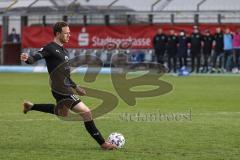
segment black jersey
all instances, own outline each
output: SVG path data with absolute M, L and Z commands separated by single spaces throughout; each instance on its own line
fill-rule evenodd
M 156 34 L 153 39 L 153 45 L 154 49 L 166 50 L 164 49 L 166 49 L 167 37 L 165 34 Z
M 66 49 L 54 42 L 50 42 L 52 43 L 47 44 L 36 53 L 34 55 L 30 56 L 26 62 L 26 63 L 31 64 L 41 59 L 45 59 L 48 71 L 50 75 L 50 79 L 51 81 L 50 83 L 52 90 L 58 93 L 63 94 L 72 94 L 71 87 L 75 88 L 76 84 L 71 80 L 70 75 L 70 69 L 71 67 L 69 63 L 69 57 L 68 52 Z
M 202 35 L 199 33 L 193 33 L 191 36 L 191 52 L 194 53 L 200 53 L 201 49 Z
M 223 34 L 221 31 L 220 33 L 216 33 L 214 37 L 215 41 L 215 51 L 219 53 L 223 52 L 224 45 Z
M 188 43 L 190 42 L 190 38 L 185 35 L 180 35 L 178 38 L 179 43 L 178 50 L 178 56 L 180 57 L 187 56 Z
M 211 35 L 207 36 L 207 35 L 203 37 L 204 46 L 203 49 L 203 53 L 206 54 L 211 54 L 212 47 L 213 45 L 214 37 Z
M 50 75 L 51 73 L 56 67 L 65 62 L 68 61 L 68 51 L 66 49 L 54 42 L 51 42 L 42 48 L 35 54 L 31 56 L 30 56 L 27 62 L 30 64 L 31 64 L 39 60 L 44 58 L 46 62 L 47 68 Z
M 178 38 L 176 35 L 169 35 L 167 39 L 168 39 L 167 46 L 167 51 L 168 55 L 176 55 L 177 52 Z

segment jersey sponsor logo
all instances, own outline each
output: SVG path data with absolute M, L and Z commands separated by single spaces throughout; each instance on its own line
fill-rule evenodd
M 68 56 L 65 56 L 65 60 L 68 61 L 69 60 Z
M 56 52 L 60 53 L 59 49 L 58 51 L 57 49 Z

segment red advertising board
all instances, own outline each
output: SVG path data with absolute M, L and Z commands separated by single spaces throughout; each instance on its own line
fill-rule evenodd
M 118 44 L 124 41 L 132 41 L 132 48 L 152 48 L 152 38 L 156 33 L 158 28 L 160 27 L 164 29 L 167 34 L 170 29 L 173 29 L 177 31 L 184 30 L 188 33 L 192 33 L 192 25 L 181 25 L 140 25 L 106 26 L 70 26 L 71 34 L 70 40 L 68 44 L 66 44 L 67 49 L 68 48 L 103 48 L 107 43 L 112 42 Z M 22 35 L 22 48 L 39 48 L 43 45 L 53 40 L 53 36 L 52 29 L 50 26 L 45 27 L 41 26 L 30 26 L 28 27 L 24 27 Z M 214 33 L 215 29 L 218 25 L 200 25 L 200 30 L 203 31 L 207 29 Z M 220 27 L 224 28 L 228 27 L 234 31 L 240 26 L 234 25 L 221 25 Z

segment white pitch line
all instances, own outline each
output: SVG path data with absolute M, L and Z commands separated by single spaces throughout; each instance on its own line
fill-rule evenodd
M 56 118 L 45 119 L 47 118 L 43 119 L 39 118 L 35 119 L 35 118 L 19 119 L 10 120 L 4 119 L 0 119 L 0 122 L 23 122 L 38 121 L 59 121 L 57 120 L 66 121 L 61 119 L 61 118 L 54 117 Z M 109 119 L 114 117 L 110 117 L 104 116 L 106 117 L 99 117 L 95 119 Z M 75 121 L 74 119 L 73 121 Z
M 240 112 L 211 112 L 207 113 L 192 113 L 192 115 L 235 115 L 240 114 Z
M 58 119 L 22 119 L 14 120 L 10 120 L 0 119 L 0 122 L 22 122 L 35 121 L 55 121 Z
M 0 114 L 0 122 L 23 122 L 40 121 L 56 121 L 61 120 L 63 119 L 56 117 L 58 116 L 54 116 L 54 118 L 34 118 L 12 119 L 4 119 L 5 114 L 6 115 L 9 116 L 13 116 L 20 115 L 27 116 L 20 113 L 7 113 L 3 114 Z M 192 113 L 192 116 L 203 116 L 220 115 L 239 115 L 240 113 L 240 112 L 214 112 L 210 113 Z M 119 115 L 121 115 L 127 112 L 116 112 L 114 113 L 109 113 L 105 116 L 101 116 L 96 118 L 96 120 L 103 119 L 118 119 L 118 118 L 114 116 Z M 44 116 L 41 114 L 36 114 L 33 116 Z M 133 114 L 138 112 L 129 112 L 129 114 Z M 141 112 L 144 113 L 146 112 Z M 148 113 L 147 111 L 146 113 Z

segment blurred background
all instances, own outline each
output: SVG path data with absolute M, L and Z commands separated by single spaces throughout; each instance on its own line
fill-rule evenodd
M 189 71 L 205 73 L 223 73 L 228 72 L 239 73 L 239 50 L 240 46 L 234 46 L 234 36 L 238 34 L 238 28 L 240 28 L 240 0 L 141 0 L 44 0 L 0 0 L 0 64 L 3 65 L 0 70 L 3 71 L 17 65 L 26 65 L 20 62 L 19 58 L 20 52 L 27 52 L 31 54 L 48 42 L 52 41 L 53 37 L 51 28 L 53 24 L 59 21 L 65 21 L 69 23 L 71 28 L 71 40 L 66 46 L 70 52 L 70 57 L 79 56 L 91 55 L 99 57 L 103 62 L 105 67 L 109 67 L 111 62 L 111 58 L 113 54 L 123 52 L 128 55 L 128 61 L 133 63 L 152 62 L 156 62 L 157 58 L 156 48 L 160 46 L 154 46 L 154 38 L 158 33 L 159 27 L 167 37 L 165 49 L 162 62 L 170 72 L 177 72 L 183 67 L 189 68 Z M 231 30 L 227 34 L 231 34 L 231 41 L 233 47 L 227 48 L 227 56 L 223 45 L 223 52 L 219 57 L 214 56 L 216 43 L 214 40 L 216 27 L 220 27 L 224 35 L 226 29 Z M 180 33 L 184 31 L 189 40 L 187 46 L 186 61 L 183 65 L 178 54 L 180 47 L 180 41 L 176 41 L 176 46 L 171 46 L 171 37 L 170 30 L 174 30 L 173 34 L 179 39 Z M 191 47 L 193 39 L 192 33 L 195 27 L 198 29 L 201 36 L 200 64 L 193 62 Z M 212 46 L 206 58 L 204 51 L 205 38 L 207 30 L 213 38 Z M 169 56 L 169 50 L 166 48 L 177 47 L 174 56 Z M 44 61 L 40 61 L 34 65 L 41 66 L 45 66 Z M 113 43 L 115 46 L 110 49 L 106 49 L 106 45 Z M 123 47 L 121 44 L 129 41 L 131 45 Z M 197 71 L 193 69 L 197 66 Z M 213 64 L 218 63 L 219 65 Z

